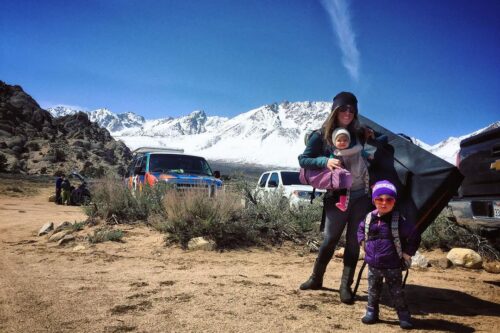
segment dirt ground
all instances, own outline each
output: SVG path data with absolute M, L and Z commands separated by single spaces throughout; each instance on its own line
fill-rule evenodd
M 77 241 L 61 247 L 47 241 L 47 236 L 37 236 L 37 231 L 45 222 L 82 221 L 86 218 L 79 207 L 58 206 L 47 201 L 51 189 L 44 187 L 33 196 L 13 197 L 4 191 L 0 196 L 0 332 L 326 332 L 341 331 L 364 332 L 390 332 L 401 331 L 387 295 L 383 299 L 381 309 L 381 323 L 367 327 L 360 322 L 367 299 L 366 271 L 354 305 L 344 305 L 339 301 L 338 288 L 342 264 L 341 259 L 334 259 L 328 267 L 323 291 L 299 291 L 297 286 L 309 276 L 316 253 L 305 253 L 303 248 L 291 245 L 270 249 L 253 249 L 223 252 L 194 251 L 186 252 L 176 247 L 166 247 L 161 234 L 146 227 L 122 226 L 126 231 L 123 243 L 109 242 L 90 245 L 83 236 L 90 231 L 88 227 L 78 233 Z M 500 332 L 500 276 L 486 272 L 453 268 L 444 270 L 432 267 L 424 270 L 411 269 L 406 288 L 406 294 L 417 332 L 435 331 L 452 332 Z M 438 252 L 427 252 L 428 257 L 444 256 Z M 75 245 L 84 245 L 85 249 L 74 251 Z

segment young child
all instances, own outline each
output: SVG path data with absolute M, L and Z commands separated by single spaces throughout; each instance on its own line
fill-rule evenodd
M 368 189 L 368 173 L 365 158 L 370 157 L 363 151 L 361 151 L 361 156 L 364 157 L 353 161 L 351 157 L 360 156 L 356 154 L 362 149 L 361 145 L 349 149 L 351 139 L 349 131 L 343 128 L 338 128 L 332 132 L 332 140 L 335 148 L 331 157 L 341 160 L 344 167 L 345 168 L 350 171 L 353 166 L 364 171 L 357 173 L 365 175 L 365 180 L 366 186 Z M 335 203 L 337 208 L 342 211 L 346 211 L 348 207 L 350 191 L 349 189 L 341 189 L 337 191 L 340 193 L 339 202 Z M 343 176 L 342 172 L 339 176 Z
M 412 329 L 411 317 L 406 304 L 402 287 L 402 258 L 407 268 L 418 248 L 420 241 L 420 236 L 417 230 L 394 209 L 397 196 L 396 186 L 386 180 L 376 182 L 372 190 L 372 199 L 376 209 L 368 214 L 365 219 L 360 223 L 358 231 L 358 241 L 365 251 L 365 260 L 368 265 L 368 302 L 365 315 L 362 319 L 363 324 L 372 324 L 377 322 L 379 318 L 379 302 L 384 278 L 388 287 L 398 315 L 400 327 L 406 329 Z M 397 233 L 395 234 L 395 229 L 390 225 L 397 222 Z

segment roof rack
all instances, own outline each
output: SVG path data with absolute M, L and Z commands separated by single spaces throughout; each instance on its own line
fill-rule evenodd
M 161 147 L 139 147 L 133 151 L 133 154 L 144 153 L 148 153 L 146 152 L 153 153 L 184 153 L 184 149 L 173 148 Z

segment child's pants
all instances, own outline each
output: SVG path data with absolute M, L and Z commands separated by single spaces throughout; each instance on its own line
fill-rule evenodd
M 64 190 L 63 188 L 61 197 L 62 199 L 62 204 L 70 205 L 70 191 L 68 190 Z
M 368 307 L 378 308 L 380 298 L 383 286 L 384 277 L 394 303 L 394 306 L 397 311 L 407 311 L 407 306 L 404 297 L 404 292 L 402 288 L 402 271 L 400 268 L 390 269 L 381 269 L 369 266 L 368 275 Z

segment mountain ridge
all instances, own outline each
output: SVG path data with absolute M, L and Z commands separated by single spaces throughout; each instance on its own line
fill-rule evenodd
M 115 114 L 107 109 L 99 109 L 85 112 L 89 113 L 89 118 L 109 130 L 112 136 L 123 141 L 129 148 L 134 149 L 143 146 L 165 146 L 184 149 L 186 153 L 197 154 L 213 160 L 225 160 L 233 162 L 290 167 L 298 167 L 297 156 L 304 150 L 303 137 L 307 130 L 319 128 L 330 112 L 331 103 L 307 101 L 301 102 L 286 102 L 274 103 L 256 108 L 230 118 L 215 116 L 207 116 L 203 110 L 196 110 L 187 115 L 176 118 L 169 117 L 149 120 L 130 111 L 126 119 L 122 114 Z M 415 144 L 453 164 L 459 148 L 459 142 L 465 138 L 491 128 L 500 127 L 500 120 L 472 133 L 446 139 L 434 145 L 430 145 L 416 138 L 411 138 Z M 48 111 L 55 116 L 58 110 L 50 107 Z M 119 122 L 124 117 L 126 122 Z

